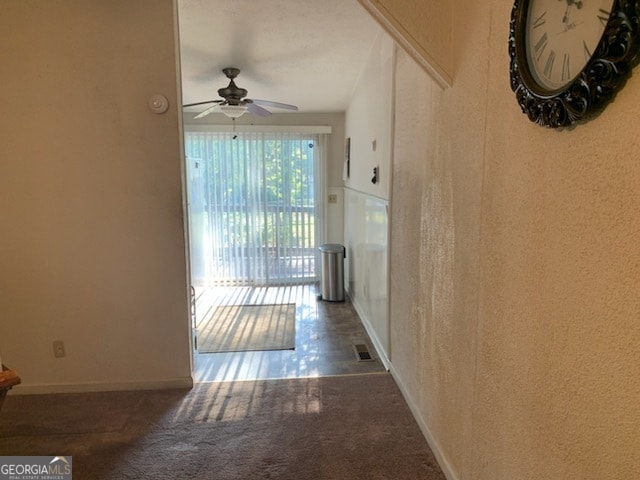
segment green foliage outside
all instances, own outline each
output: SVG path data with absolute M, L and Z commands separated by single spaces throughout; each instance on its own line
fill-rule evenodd
M 277 139 L 244 138 L 240 134 L 235 141 L 228 135 L 212 140 L 209 136 L 206 142 L 196 134 L 186 136 L 187 156 L 203 159 L 203 173 L 210 186 L 205 192 L 207 209 L 215 231 L 224 233 L 217 247 L 241 250 L 256 245 L 269 249 L 279 249 L 274 254 L 281 256 L 284 248 L 295 255 L 291 249 L 315 249 L 314 180 L 313 140 L 309 138 Z

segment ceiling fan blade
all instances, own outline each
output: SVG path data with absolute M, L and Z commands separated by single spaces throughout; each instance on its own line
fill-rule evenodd
M 194 117 L 194 119 L 198 119 L 208 115 L 211 113 L 213 113 L 219 106 L 217 103 L 216 104 L 206 109 Z
M 296 106 L 282 103 L 264 100 L 254 99 L 252 99 L 252 102 L 259 105 L 275 107 L 276 108 L 298 111 L 298 107 Z
M 256 103 L 246 103 L 247 110 L 252 113 L 257 114 L 255 115 L 266 117 L 271 115 L 272 113 L 260 106 L 255 104 Z
M 225 101 L 223 100 L 212 100 L 208 101 L 199 102 L 188 104 L 183 105 L 183 109 L 184 108 L 201 105 L 212 103 L 222 103 Z

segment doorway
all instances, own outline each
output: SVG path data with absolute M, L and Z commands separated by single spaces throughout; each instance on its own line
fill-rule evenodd
M 322 238 L 325 133 L 257 132 L 215 132 L 215 125 L 198 129 L 188 125 L 185 129 L 185 148 L 187 160 L 187 189 L 193 294 L 195 339 L 220 306 L 286 304 L 295 304 L 295 345 L 293 349 L 256 350 L 201 353 L 196 349 L 193 377 L 196 382 L 281 378 L 380 372 L 385 368 L 376 355 L 368 362 L 358 362 L 352 346 L 367 344 L 372 352 L 376 352 L 351 302 L 317 302 L 318 245 Z
M 278 363 L 291 355 L 288 351 L 263 352 L 240 348 L 233 350 L 212 348 L 210 340 L 214 334 L 223 338 L 238 336 L 238 331 L 251 330 L 251 344 L 255 340 L 258 322 L 256 317 L 221 315 L 221 311 L 230 311 L 232 306 L 289 305 L 294 309 L 294 329 L 303 317 L 310 318 L 308 311 L 317 277 L 317 246 L 321 238 L 321 215 L 325 134 L 267 131 L 239 132 L 215 131 L 215 125 L 198 129 L 185 129 L 185 141 L 193 319 L 196 377 L 209 378 L 212 370 L 230 372 L 229 361 L 236 371 L 233 375 L 246 374 L 255 375 L 252 358 L 263 355 L 262 365 L 268 357 L 272 373 Z M 270 318 L 269 328 L 278 329 L 277 322 Z M 259 311 L 254 308 L 243 308 L 235 311 Z M 204 370 L 208 372 L 204 377 L 196 372 Z

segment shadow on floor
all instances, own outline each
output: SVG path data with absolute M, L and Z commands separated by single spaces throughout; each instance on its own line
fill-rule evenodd
M 205 321 L 212 315 L 218 305 L 264 304 L 269 303 L 296 303 L 296 329 L 295 350 L 287 350 L 213 353 L 195 353 L 194 382 L 314 377 L 384 372 L 385 368 L 379 358 L 362 323 L 349 299 L 344 302 L 329 302 L 317 300 L 316 285 L 297 285 L 277 287 L 217 287 L 196 289 L 196 319 L 198 323 Z M 359 361 L 353 345 L 366 345 L 372 357 L 371 361 Z

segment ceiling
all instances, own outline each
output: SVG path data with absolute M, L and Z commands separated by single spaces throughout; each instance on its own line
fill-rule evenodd
M 303 112 L 330 112 L 345 111 L 371 48 L 381 29 L 356 0 L 179 0 L 179 18 L 183 100 L 185 104 L 218 99 L 217 89 L 226 86 L 229 82 L 222 72 L 223 67 L 235 67 L 242 70 L 235 83 L 248 91 L 248 98 L 267 100 L 296 105 Z M 207 107 L 191 107 L 189 111 L 200 111 Z M 282 110 L 271 109 L 275 113 L 286 113 Z

